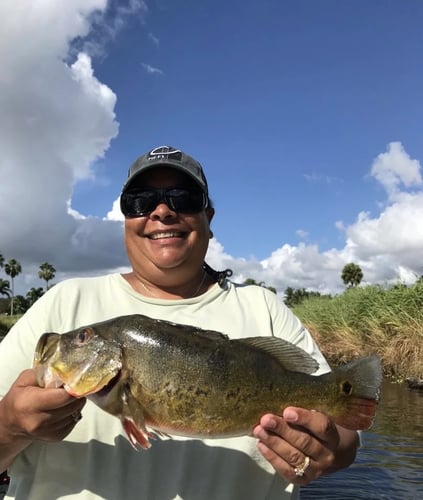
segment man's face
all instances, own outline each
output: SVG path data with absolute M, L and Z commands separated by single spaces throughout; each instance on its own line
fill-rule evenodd
M 128 256 L 134 270 L 142 273 L 179 268 L 190 267 L 194 269 L 200 267 L 204 260 L 210 237 L 209 224 L 215 211 L 211 208 L 204 209 L 198 213 L 180 213 L 173 210 L 161 201 L 149 215 L 125 219 L 125 240 Z M 157 167 L 137 177 L 131 187 L 154 188 L 161 188 L 182 187 L 199 189 L 195 182 L 188 176 L 174 169 L 165 167 Z

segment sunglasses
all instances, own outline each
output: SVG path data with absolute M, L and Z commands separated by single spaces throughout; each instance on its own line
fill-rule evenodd
M 160 203 L 164 203 L 172 210 L 176 212 L 187 213 L 198 213 L 208 206 L 208 201 L 207 197 L 202 191 L 198 190 L 174 187 L 164 188 L 165 189 L 155 188 L 142 188 L 132 189 L 122 193 L 120 202 L 122 214 L 126 217 L 139 217 L 149 215 Z

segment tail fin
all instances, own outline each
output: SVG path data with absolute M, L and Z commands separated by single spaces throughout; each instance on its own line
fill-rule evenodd
M 333 374 L 335 377 L 340 391 L 340 395 L 344 400 L 345 413 L 334 417 L 336 423 L 346 428 L 353 430 L 367 430 L 372 426 L 376 413 L 377 407 L 380 397 L 382 378 L 382 369 L 380 359 L 376 356 L 369 356 L 371 357 L 362 358 L 340 367 L 334 370 Z

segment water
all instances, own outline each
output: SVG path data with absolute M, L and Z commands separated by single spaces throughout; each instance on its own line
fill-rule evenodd
M 313 499 L 336 500 L 378 499 L 401 500 L 417 500 L 423 497 L 423 391 L 409 389 L 405 384 L 395 384 L 385 381 L 383 387 L 382 398 L 375 423 L 371 430 L 363 433 L 363 446 L 359 452 L 355 463 L 349 468 L 319 479 L 301 490 L 301 500 Z

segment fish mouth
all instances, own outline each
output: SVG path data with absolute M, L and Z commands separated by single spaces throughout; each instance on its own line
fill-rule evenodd
M 152 240 L 166 239 L 173 238 L 184 238 L 186 237 L 188 233 L 183 231 L 161 231 L 159 232 L 152 233 L 147 236 L 147 237 Z
M 104 380 L 100 380 L 96 385 L 92 385 L 84 388 L 84 385 L 78 386 L 72 383 L 72 379 L 69 383 L 64 382 L 63 386 L 67 393 L 75 397 L 84 397 L 93 396 L 102 398 L 111 392 L 116 385 L 119 381 L 121 377 L 121 369 L 119 369 L 113 377 L 104 382 Z
M 122 370 L 119 370 L 113 378 L 104 386 L 99 390 L 95 392 L 96 396 L 100 397 L 101 398 L 106 397 L 114 388 L 118 383 L 121 378 L 122 374 Z

